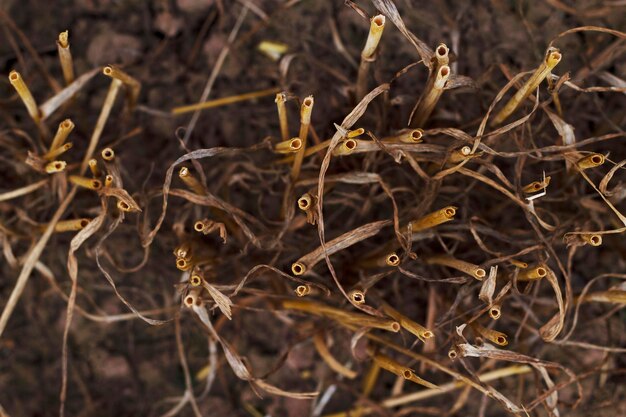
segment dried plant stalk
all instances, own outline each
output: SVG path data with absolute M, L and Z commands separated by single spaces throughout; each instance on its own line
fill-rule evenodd
M 330 256 L 355 244 L 361 241 L 369 238 L 377 234 L 383 228 L 393 223 L 388 220 L 384 220 L 366 224 L 350 231 L 326 243 L 326 252 L 322 246 L 302 257 L 292 265 L 292 272 L 296 275 L 302 275 L 325 257 L 324 253 Z
M 182 167 L 179 171 L 179 176 L 181 179 L 190 190 L 199 195 L 205 195 L 206 193 L 205 189 L 201 182 L 193 175 L 187 167 Z
M 449 48 L 444 43 L 438 45 L 432 58 L 432 66 L 427 83 L 421 96 L 411 114 L 409 124 L 414 127 L 420 127 L 424 125 L 428 119 L 441 95 L 451 71 L 448 65 L 449 61 Z
M 85 173 L 88 167 L 88 162 L 92 157 L 94 153 L 100 137 L 104 129 L 105 124 L 109 116 L 122 83 L 121 81 L 114 79 L 111 83 L 106 97 L 95 127 L 91 137 L 89 145 L 84 157 L 80 172 Z
M 296 137 L 289 140 L 283 141 L 276 144 L 275 143 L 274 150 L 276 153 L 285 154 L 298 152 L 302 147 L 302 140 Z
M 550 176 L 546 176 L 544 180 L 540 181 L 535 181 L 523 187 L 522 189 L 524 193 L 533 193 L 538 192 L 547 188 L 550 182 L 551 178 Z
M 438 386 L 427 381 L 417 376 L 413 370 L 401 364 L 389 357 L 380 353 L 374 353 L 372 357 L 376 364 L 382 368 L 405 379 L 426 387 L 433 389 L 438 389 Z
M 527 268 L 520 270 L 520 271 L 517 277 L 517 281 L 529 281 L 538 280 L 544 278 L 547 274 L 547 268 L 543 265 L 539 265 Z
M 39 181 L 20 188 L 15 190 L 9 191 L 4 193 L 0 193 L 0 202 L 5 201 L 23 196 L 33 192 L 45 186 L 50 182 L 47 178 L 43 180 Z
M 581 239 L 592 246 L 597 246 L 595 247 L 602 245 L 603 240 L 601 235 L 600 234 L 590 233 L 587 233 L 579 235 Z
M 72 83 L 75 79 L 74 72 L 72 56 L 71 54 L 69 40 L 69 34 L 67 30 L 60 33 L 58 37 L 57 43 L 57 47 L 61 66 L 65 82 L 68 85 Z
M 419 129 L 407 129 L 403 130 L 392 136 L 387 137 L 382 140 L 382 142 L 387 143 L 419 143 L 423 142 L 424 130 L 417 128 Z
M 451 73 L 450 67 L 446 65 L 442 65 L 437 71 L 434 79 L 432 83 L 428 83 L 426 89 L 422 95 L 413 115 L 411 126 L 416 127 L 423 127 L 426 122 L 432 113 L 443 92 Z
M 359 140 L 355 139 L 347 139 L 342 141 L 333 149 L 332 154 L 335 156 L 343 156 L 348 155 L 352 153 L 357 149 Z
M 110 65 L 103 68 L 103 74 L 120 81 L 128 88 L 128 107 L 129 111 L 133 111 L 137 102 L 141 87 L 140 82 L 120 69 L 115 66 Z
M 341 375 L 349 379 L 354 379 L 358 375 L 355 371 L 348 368 L 343 365 L 333 357 L 328 348 L 325 342 L 323 332 L 319 332 L 314 335 L 313 339 L 315 348 L 320 356 L 324 361 L 332 370 Z
M 357 77 L 356 92 L 357 101 L 360 101 L 365 95 L 367 91 L 369 68 L 371 64 L 375 59 L 375 54 L 384 30 L 385 24 L 385 16 L 381 14 L 373 17 L 370 21 L 370 28 L 366 42 L 361 54 L 361 59 Z
M 93 158 L 88 161 L 88 165 L 91 172 L 94 178 L 100 177 L 101 176 L 101 172 L 98 166 L 97 160 Z
M 585 157 L 584 157 L 577 162 L 577 166 L 582 170 L 593 168 L 602 165 L 605 161 L 605 156 L 598 153 L 594 153 Z
M 491 123 L 493 127 L 500 124 L 510 116 L 519 106 L 541 83 L 551 72 L 554 67 L 560 62 L 562 56 L 559 50 L 551 47 L 547 51 L 544 60 L 531 76 L 526 82 L 507 103 L 494 118 Z
M 63 144 L 63 145 L 52 150 L 43 155 L 43 158 L 47 160 L 51 160 L 61 155 L 66 152 L 73 147 L 73 144 L 70 142 Z
M 203 110 L 222 106 L 268 96 L 275 94 L 279 89 L 275 88 L 266 89 L 222 98 L 202 102 L 194 104 L 176 107 L 171 110 L 171 114 L 178 115 L 183 114 L 199 110 Z
M 356 305 L 360 305 L 365 304 L 366 299 L 365 298 L 365 294 L 362 290 L 354 289 L 356 290 L 352 290 L 348 293 L 348 297 L 352 303 Z
M 626 291 L 620 290 L 611 290 L 605 291 L 591 293 L 584 296 L 585 297 L 580 298 L 580 302 L 596 302 L 618 304 L 626 304 Z
M 99 190 L 102 186 L 102 182 L 97 179 L 90 178 L 74 175 L 70 175 L 68 179 L 70 183 L 77 185 L 81 187 L 93 190 Z
M 44 169 L 46 173 L 51 174 L 60 172 L 64 171 L 67 165 L 68 164 L 64 161 L 52 161 L 47 164 L 46 164 Z
M 508 344 L 507 335 L 501 332 L 491 329 L 486 328 L 478 323 L 472 321 L 471 327 L 479 334 L 486 339 L 500 346 L 505 346 Z
M 307 144 L 307 140 L 309 128 L 310 127 L 312 110 L 314 105 L 314 100 L 313 96 L 308 96 L 303 100 L 300 113 L 300 119 L 301 123 L 300 127 L 299 136 L 302 146 L 296 153 L 291 172 L 291 176 L 292 182 L 295 182 L 299 176 Z
M 493 304 L 489 309 L 489 316 L 494 320 L 498 320 L 501 316 L 501 302 L 500 302 Z
M 454 217 L 456 213 L 457 207 L 449 206 L 431 213 L 430 213 L 419 219 L 415 220 L 410 223 L 411 229 L 413 233 L 425 230 L 430 228 L 435 227 L 443 223 L 454 220 Z
M 12 70 L 9 75 L 9 80 L 11 84 L 15 89 L 25 106 L 30 116 L 35 122 L 38 126 L 41 120 L 41 116 L 40 111 L 35 100 L 19 72 Z
M 287 141 L 289 138 L 289 134 L 288 115 L 285 103 L 287 102 L 286 94 L 281 92 L 276 94 L 275 102 L 277 106 L 281 135 L 282 141 Z
M 58 148 L 64 144 L 67 138 L 74 128 L 75 126 L 71 119 L 64 119 L 59 125 L 56 133 L 50 145 L 49 150 L 50 152 Z
M 451 153 L 449 158 L 448 159 L 449 162 L 454 163 L 458 163 L 463 161 L 469 158 L 471 154 L 471 147 L 469 146 L 464 146 L 461 148 L 456 150 Z
M 282 301 L 282 308 L 287 309 L 300 311 L 319 316 L 324 316 L 343 323 L 347 325 L 351 325 L 359 327 L 368 327 L 381 329 L 397 333 L 400 329 L 400 324 L 396 321 L 364 314 L 352 312 L 332 307 L 321 303 L 305 300 L 294 300 L 286 300 Z
M 114 160 L 115 156 L 113 149 L 107 147 L 101 151 L 101 155 L 104 160 L 108 162 L 112 162 Z
M 365 129 L 363 128 L 357 128 L 359 129 L 349 130 L 346 136 L 348 138 L 355 138 L 360 136 L 364 134 L 365 133 Z
M 383 312 L 399 322 L 401 327 L 405 329 L 414 335 L 423 342 L 426 342 L 427 339 L 434 337 L 434 333 L 430 330 L 407 317 L 396 310 L 388 304 L 384 302 L 383 306 Z
M 201 306 L 203 303 L 201 297 L 200 297 L 202 289 L 200 288 L 191 288 L 187 294 L 184 298 L 183 302 L 186 307 L 191 308 L 195 306 Z
M 193 274 L 189 279 L 189 284 L 194 287 L 199 287 L 203 285 L 204 280 L 201 276 L 197 274 Z
M 429 264 L 433 264 L 445 266 L 452 268 L 467 274 L 480 281 L 482 281 L 486 276 L 486 271 L 477 265 L 464 261 L 460 260 L 448 255 L 437 255 L 425 258 L 425 261 Z
M 54 232 L 66 232 L 77 231 L 81 230 L 86 227 L 89 223 L 91 219 L 84 218 L 80 218 L 82 219 L 77 219 L 63 220 L 56 223 L 54 227 Z M 40 226 L 41 230 L 44 230 L 49 226 L 46 224 Z

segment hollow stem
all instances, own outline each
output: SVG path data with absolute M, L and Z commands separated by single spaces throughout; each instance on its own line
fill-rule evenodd
M 402 314 L 386 303 L 384 303 L 382 307 L 383 307 L 383 312 L 399 322 L 401 327 L 408 331 L 414 335 L 423 342 L 426 342 L 427 339 L 434 337 L 433 332 Z
M 292 182 L 295 182 L 299 176 L 304 156 L 304 153 L 306 149 L 308 133 L 311 120 L 311 115 L 314 104 L 314 100 L 313 96 L 308 96 L 303 100 L 301 108 L 301 122 L 299 136 L 302 144 L 301 148 L 297 151 L 292 168 L 291 175 Z
M 67 138 L 74 128 L 75 126 L 73 122 L 69 119 L 64 119 L 59 125 L 56 133 L 49 147 L 49 151 L 53 151 L 58 148 L 62 146 L 65 142 Z
M 81 230 L 89 224 L 90 219 L 84 218 L 79 219 L 75 219 L 63 220 L 56 223 L 54 228 L 54 232 L 58 233 L 65 232 L 77 231 Z M 49 225 L 45 224 L 40 226 L 41 230 L 45 230 Z
M 480 281 L 484 279 L 486 275 L 486 271 L 477 265 L 461 260 L 460 260 L 448 255 L 439 255 L 435 256 L 430 256 L 424 260 L 429 264 L 433 264 L 445 266 L 452 268 L 467 274 Z
M 424 91 L 415 109 L 411 123 L 411 127 L 423 127 L 433 111 L 443 92 L 447 81 L 450 76 L 451 71 L 449 65 L 443 65 L 437 68 L 432 82 L 428 82 Z
M 547 268 L 543 265 L 537 265 L 537 266 L 521 269 L 516 280 L 521 281 L 532 281 L 541 279 L 547 275 Z
M 507 335 L 501 332 L 491 329 L 486 328 L 476 322 L 472 322 L 471 327 L 479 334 L 486 339 L 500 346 L 505 346 L 508 344 Z
M 562 56 L 559 50 L 555 48 L 549 48 L 546 53 L 544 60 L 541 65 L 537 68 L 531 76 L 526 82 L 497 114 L 491 122 L 492 126 L 496 126 L 500 124 L 510 116 L 519 106 L 540 84 L 551 72 L 561 60 Z
M 582 170 L 593 168 L 602 165 L 605 161 L 605 156 L 598 153 L 594 153 L 585 157 L 584 157 L 577 162 L 577 166 Z
M 356 150 L 358 146 L 359 140 L 350 138 L 342 141 L 333 149 L 332 154 L 335 156 L 344 156 L 349 155 Z
M 15 89 L 20 97 L 26 108 L 30 116 L 37 125 L 39 125 L 41 120 L 41 114 L 36 102 L 32 94 L 28 88 L 22 77 L 20 73 L 14 70 L 9 73 L 9 80 L 11 84 Z
M 394 332 L 400 331 L 400 325 L 396 321 L 338 309 L 321 303 L 305 300 L 297 300 L 284 300 L 282 303 L 282 308 L 292 310 L 302 311 L 311 314 L 319 316 L 324 316 L 349 325 L 377 328 Z
M 51 174 L 60 172 L 64 171 L 67 165 L 68 164 L 64 161 L 52 161 L 45 165 L 44 169 L 46 173 Z
M 110 148 L 106 148 L 101 151 L 101 155 L 104 161 L 110 162 L 114 160 L 115 156 L 114 150 Z
M 137 102 L 141 87 L 140 82 L 120 69 L 115 66 L 110 65 L 103 68 L 103 73 L 108 76 L 114 79 L 121 81 L 125 85 L 128 90 L 127 98 L 128 104 L 128 110 L 131 111 L 134 109 Z
M 377 365 L 390 372 L 405 379 L 432 389 L 437 389 L 437 386 L 417 376 L 412 369 L 403 365 L 391 358 L 380 353 L 372 353 L 372 358 Z
M 300 138 L 294 138 L 284 141 L 278 142 L 274 147 L 274 152 L 283 154 L 294 153 L 299 151 L 302 147 L 302 142 Z
M 75 78 L 73 65 L 73 61 L 70 49 L 69 38 L 69 34 L 67 30 L 60 33 L 58 37 L 57 43 L 57 47 L 61 66 L 64 78 L 66 85 L 71 84 Z
M 100 168 L 99 170 L 98 164 L 96 159 L 93 158 L 89 160 L 88 165 L 91 172 L 94 178 L 100 177 L 101 173 Z
M 402 143 L 419 143 L 423 142 L 424 130 L 417 128 L 419 129 L 408 129 L 398 132 L 397 134 L 383 139 L 382 142 L 393 143 L 401 142 Z
M 67 151 L 72 148 L 73 144 L 70 142 L 63 144 L 63 145 L 52 150 L 43 155 L 43 158 L 47 160 L 51 160 L 61 155 Z
M 415 220 L 410 223 L 413 233 L 425 230 L 439 225 L 446 222 L 453 220 L 456 213 L 457 208 L 453 206 L 449 206 L 431 213 L 430 213 L 419 219 Z
M 365 96 L 368 86 L 368 82 L 369 68 L 371 63 L 375 61 L 375 54 L 384 30 L 385 24 L 385 16 L 381 14 L 373 17 L 370 21 L 370 28 L 366 42 L 361 54 L 361 59 L 357 76 L 356 93 L 356 98 L 358 102 Z
M 205 189 L 201 182 L 193 175 L 187 167 L 182 167 L 179 172 L 179 176 L 181 179 L 190 190 L 199 195 L 205 195 L 206 193 Z
M 69 182 L 73 184 L 77 185 L 81 187 L 93 190 L 99 190 L 102 186 L 102 182 L 99 180 L 80 176 L 74 175 L 69 175 Z
M 176 107 L 171 110 L 172 115 L 178 115 L 196 111 L 209 109 L 235 103 L 251 100 L 262 97 L 270 96 L 280 90 L 276 88 L 267 89 L 221 98 L 194 104 Z
M 276 95 L 275 102 L 277 106 L 281 135 L 282 141 L 288 141 L 289 137 L 288 115 L 285 103 L 286 103 L 287 99 L 285 93 L 277 93 Z

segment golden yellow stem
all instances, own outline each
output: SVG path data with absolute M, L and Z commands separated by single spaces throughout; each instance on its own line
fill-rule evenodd
M 355 139 L 347 139 L 342 141 L 333 149 L 332 154 L 335 156 L 344 156 L 348 155 L 352 153 L 357 149 L 359 140 Z
M 120 69 L 114 66 L 110 65 L 103 68 L 103 73 L 108 76 L 114 79 L 121 81 L 128 89 L 128 108 L 131 112 L 133 110 L 137 102 L 141 87 L 140 82 Z
M 538 266 L 526 268 L 521 270 L 520 271 L 517 278 L 518 281 L 530 281 L 537 280 L 541 279 L 547 275 L 547 268 L 543 265 L 536 265 Z
M 271 88 L 252 92 L 216 99 L 194 104 L 181 106 L 173 108 L 170 112 L 174 115 L 178 115 L 201 110 L 218 107 L 239 102 L 246 101 L 275 94 L 280 89 L 276 88 Z
M 101 151 L 101 155 L 104 161 L 110 162 L 114 160 L 115 156 L 113 149 L 107 147 Z
M 313 96 L 308 96 L 303 101 L 301 108 L 301 122 L 299 134 L 299 137 L 302 142 L 302 146 L 295 155 L 294 163 L 292 167 L 291 176 L 292 182 L 294 182 L 298 179 L 300 172 L 305 150 L 306 150 L 308 132 L 311 120 L 311 115 L 314 104 L 314 100 Z
M 54 228 L 54 232 L 63 232 L 78 231 L 82 229 L 88 225 L 91 219 L 83 218 L 81 219 L 76 219 L 64 220 L 57 222 Z M 48 225 L 46 224 L 40 226 L 42 231 L 46 229 Z
M 608 291 L 604 291 L 592 293 L 586 295 L 582 298 L 581 302 L 597 302 L 619 304 L 626 304 L 626 291 L 620 290 L 610 290 Z
M 348 293 L 348 297 L 349 297 L 353 304 L 359 305 L 364 304 L 366 300 L 365 298 L 365 294 L 362 290 L 354 289 L 356 290 L 352 290 Z
M 588 233 L 590 234 L 581 234 L 580 236 L 582 240 L 583 240 L 592 246 L 597 246 L 595 247 L 602 245 L 602 236 L 599 234 Z
M 508 344 L 507 335 L 501 332 L 491 329 L 486 328 L 479 324 L 475 322 L 471 323 L 471 327 L 484 338 L 500 346 L 505 346 Z
M 111 83 L 108 91 L 95 127 L 90 140 L 81 168 L 80 172 L 85 173 L 88 167 L 88 161 L 92 158 L 99 140 L 101 136 L 107 120 L 110 114 L 122 83 L 121 81 L 114 79 Z
M 189 281 L 190 285 L 194 287 L 200 287 L 203 283 L 204 280 L 203 279 L 200 275 L 196 274 L 194 274 L 190 277 Z
M 551 178 L 552 177 L 548 176 L 544 178 L 546 179 L 545 180 L 539 181 L 535 181 L 523 187 L 522 189 L 524 193 L 532 193 L 540 191 L 544 189 L 549 185 Z
M 435 255 L 424 259 L 429 264 L 433 264 L 445 266 L 452 268 L 467 274 L 480 281 L 484 279 L 486 275 L 486 271 L 477 265 L 461 260 L 460 260 L 448 255 Z
M 383 312 L 388 315 L 395 320 L 399 322 L 401 327 L 405 329 L 414 335 L 423 342 L 426 342 L 427 339 L 434 337 L 434 333 L 425 327 L 417 323 L 406 316 L 402 314 L 385 302 L 382 307 L 383 307 Z
M 417 128 L 419 129 L 410 129 L 404 130 L 395 135 L 388 137 L 383 139 L 382 142 L 393 143 L 401 142 L 404 143 L 419 143 L 423 142 L 424 130 Z
M 201 182 L 191 174 L 190 170 L 186 167 L 182 167 L 179 172 L 179 176 L 181 179 L 190 190 L 199 195 L 205 195 L 206 193 L 205 189 Z
M 605 161 L 605 156 L 598 153 L 594 153 L 580 159 L 577 163 L 577 166 L 582 170 L 593 168 L 602 165 Z
M 69 175 L 69 182 L 78 186 L 93 190 L 99 190 L 102 186 L 102 182 L 99 180 L 80 176 L 74 175 Z
M 49 147 L 49 151 L 52 151 L 59 147 L 63 145 L 69 135 L 75 127 L 74 123 L 69 119 L 64 119 L 59 125 L 56 133 Z
M 51 160 L 66 152 L 67 151 L 72 148 L 73 144 L 69 142 L 64 144 L 63 145 L 52 150 L 43 155 L 43 158 L 47 160 Z
M 500 124 L 510 116 L 519 106 L 541 83 L 551 72 L 551 71 L 560 61 L 562 56 L 559 50 L 555 48 L 549 48 L 546 53 L 544 60 L 541 64 L 526 82 L 507 103 L 494 118 L 491 123 L 493 127 Z
M 320 303 L 307 300 L 289 299 L 282 301 L 282 308 L 292 310 L 302 311 L 311 314 L 319 316 L 324 316 L 346 324 L 361 327 L 368 327 L 377 328 L 394 332 L 400 331 L 400 324 L 396 321 L 387 319 L 339 309 Z
M 302 142 L 300 138 L 292 138 L 292 139 L 276 143 L 274 147 L 274 152 L 283 154 L 294 153 L 299 151 L 302 147 Z
M 69 35 L 67 30 L 60 33 L 58 37 L 57 43 L 57 47 L 61 66 L 65 82 L 68 85 L 72 83 L 75 79 L 73 65 L 73 61 L 70 49 L 69 40 Z
M 432 82 L 427 83 L 426 89 L 422 95 L 413 116 L 411 126 L 416 127 L 422 127 L 426 122 L 432 113 L 444 90 L 446 83 L 450 76 L 451 72 L 449 65 L 441 65 L 438 69 Z
M 439 225 L 446 222 L 453 220 L 456 213 L 457 208 L 453 206 L 449 206 L 431 213 L 430 213 L 419 219 L 415 220 L 410 223 L 411 224 L 412 232 L 416 232 L 425 230 Z
M 64 171 L 67 165 L 68 164 L 64 161 L 50 161 L 44 168 L 46 173 L 51 174 L 60 172 Z
M 285 93 L 277 93 L 276 95 L 275 102 L 277 106 L 281 135 L 282 141 L 288 141 L 289 137 L 288 115 L 285 103 L 286 103 L 287 99 Z
M 113 176 L 111 175 L 107 175 L 106 174 L 104 183 L 105 187 L 109 187 L 110 186 L 113 184 Z
M 41 116 L 40 111 L 35 100 L 19 72 L 12 70 L 9 75 L 9 80 L 11 84 L 15 89 L 23 102 L 31 118 L 32 118 L 38 126 L 41 120 Z
M 356 93 L 357 102 L 359 101 L 364 97 L 367 90 L 367 84 L 370 64 L 374 61 L 376 51 L 384 30 L 385 24 L 385 16 L 381 14 L 373 17 L 370 21 L 370 28 L 366 42 L 361 54 L 361 59 L 357 76 Z
M 375 363 L 382 368 L 405 379 L 426 387 L 437 390 L 438 386 L 437 386 L 417 376 L 412 369 L 405 366 L 385 355 L 376 352 L 372 357 Z
M 101 172 L 98 166 L 97 160 L 93 158 L 89 160 L 88 163 L 89 168 L 92 173 L 93 177 L 99 177 L 101 174 Z

